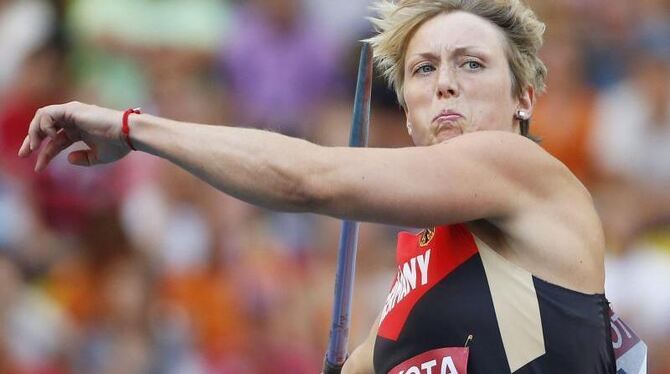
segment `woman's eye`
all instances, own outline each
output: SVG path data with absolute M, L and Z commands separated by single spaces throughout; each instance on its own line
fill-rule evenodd
M 478 70 L 482 68 L 483 66 L 479 62 L 475 61 L 468 61 L 461 65 L 465 67 L 469 70 Z
M 433 71 L 436 69 L 431 65 L 426 64 L 418 67 L 415 71 L 415 73 L 425 74 Z

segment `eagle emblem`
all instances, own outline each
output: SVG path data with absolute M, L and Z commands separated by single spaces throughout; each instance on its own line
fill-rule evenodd
M 421 231 L 420 236 L 419 245 L 420 247 L 424 247 L 428 245 L 433 238 L 435 234 L 435 229 L 434 227 L 432 228 L 428 228 Z

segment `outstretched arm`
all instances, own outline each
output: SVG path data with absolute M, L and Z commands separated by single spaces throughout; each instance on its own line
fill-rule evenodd
M 256 205 L 281 211 L 309 211 L 334 217 L 418 227 L 488 218 L 509 216 L 566 183 L 567 170 L 528 139 L 510 133 L 485 131 L 460 136 L 438 145 L 393 149 L 322 147 L 303 140 L 261 130 L 182 123 L 144 114 L 130 116 L 131 140 L 138 149 L 161 157 L 173 162 L 226 193 Z M 121 112 L 78 103 L 42 108 L 37 114 L 19 154 L 25 156 L 37 148 L 44 138 L 51 138 L 38 157 L 36 169 L 43 169 L 54 156 L 78 140 L 84 140 L 91 150 L 74 152 L 69 155 L 70 162 L 80 165 L 90 165 L 117 160 L 129 152 L 120 132 Z

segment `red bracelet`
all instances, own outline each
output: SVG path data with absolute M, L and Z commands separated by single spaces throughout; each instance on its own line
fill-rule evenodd
M 139 108 L 130 108 L 125 111 L 123 115 L 122 126 L 122 133 L 125 140 L 128 145 L 131 149 L 135 151 L 136 149 L 133 145 L 130 138 L 130 130 L 128 122 L 129 115 L 132 114 L 141 114 L 141 109 Z

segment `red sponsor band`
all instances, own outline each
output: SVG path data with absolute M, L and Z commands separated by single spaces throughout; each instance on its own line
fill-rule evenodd
M 418 355 L 399 364 L 388 372 L 390 374 L 467 374 L 467 364 L 469 353 L 469 348 L 465 347 L 451 347 L 432 350 Z

